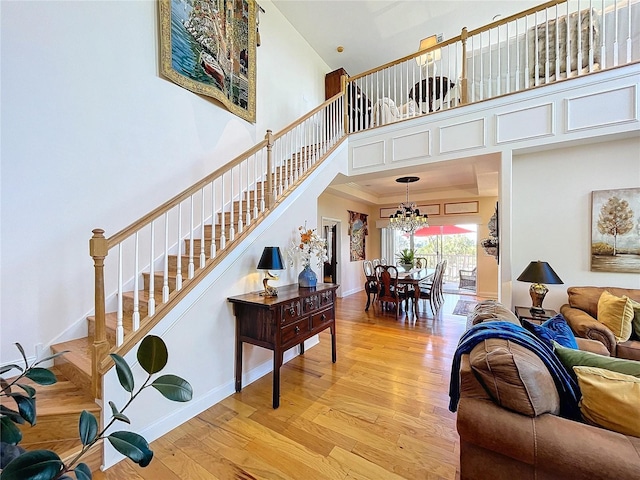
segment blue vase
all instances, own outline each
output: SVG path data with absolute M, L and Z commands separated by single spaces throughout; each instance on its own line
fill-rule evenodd
M 317 277 L 316 273 L 312 270 L 310 266 L 306 265 L 300 273 L 298 277 L 298 282 L 300 287 L 316 287 L 317 283 Z

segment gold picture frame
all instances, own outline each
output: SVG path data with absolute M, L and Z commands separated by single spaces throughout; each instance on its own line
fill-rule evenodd
M 252 123 L 256 121 L 256 43 L 257 39 L 256 0 L 158 0 L 160 17 L 160 38 L 161 74 L 178 85 L 194 93 L 214 98 L 232 113 Z

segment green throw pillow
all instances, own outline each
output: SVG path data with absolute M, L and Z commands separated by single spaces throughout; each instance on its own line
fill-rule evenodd
M 569 373 L 575 377 L 574 366 L 585 366 L 605 369 L 611 371 L 637 377 L 640 377 L 640 361 L 631 360 L 605 356 L 594 353 L 564 347 L 554 341 L 554 350 L 556 354 Z

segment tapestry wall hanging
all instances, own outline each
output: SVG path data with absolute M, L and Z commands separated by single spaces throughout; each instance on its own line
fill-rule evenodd
M 256 4 L 254 0 L 159 0 L 160 24 L 161 73 L 175 83 L 192 92 L 214 98 L 220 102 L 232 113 L 250 122 L 255 122 L 256 99 L 255 91 L 256 75 Z
M 591 245 L 591 271 L 614 272 L 640 273 L 640 188 L 626 188 L 628 189 L 605 190 L 592 192 Z
M 348 211 L 349 215 L 349 231 L 348 231 L 350 238 L 350 261 L 354 261 L 365 260 L 365 237 L 368 233 L 367 219 L 368 215 L 352 211 Z

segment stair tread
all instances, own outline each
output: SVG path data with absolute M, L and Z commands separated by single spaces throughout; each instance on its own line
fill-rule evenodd
M 51 346 L 52 351 L 55 353 L 62 351 L 67 350 L 69 351 L 63 355 L 63 359 L 75 365 L 85 374 L 91 376 L 91 344 L 88 337 L 82 338 L 60 343 Z

